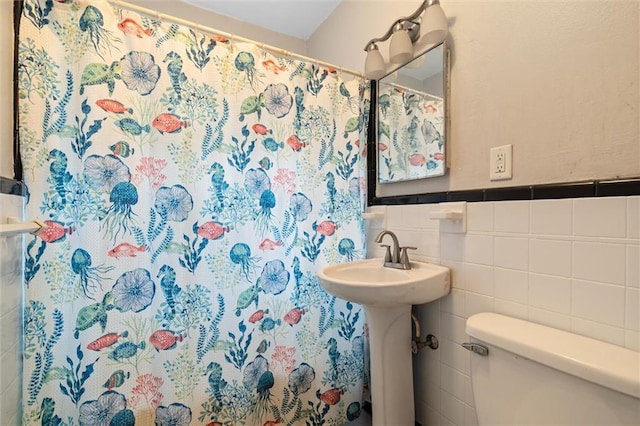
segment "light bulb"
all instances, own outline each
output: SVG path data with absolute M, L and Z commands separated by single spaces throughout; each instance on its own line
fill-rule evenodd
M 381 78 L 385 75 L 386 71 L 384 60 L 378 48 L 375 44 L 371 44 L 367 49 L 367 55 L 365 61 L 365 78 L 372 80 L 377 80 Z
M 394 63 L 405 63 L 413 58 L 413 46 L 408 31 L 404 30 L 402 23 L 396 24 L 396 28 L 391 38 L 390 44 L 389 57 L 390 61 Z
M 438 1 L 436 1 L 429 6 L 428 6 L 424 13 L 421 24 L 421 42 L 428 44 L 437 44 L 444 41 L 448 33 L 448 23 L 447 18 L 443 10 Z

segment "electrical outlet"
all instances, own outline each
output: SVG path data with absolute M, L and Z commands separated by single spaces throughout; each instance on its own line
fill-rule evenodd
M 512 179 L 512 145 L 510 144 L 491 148 L 490 153 L 490 180 L 497 180 Z

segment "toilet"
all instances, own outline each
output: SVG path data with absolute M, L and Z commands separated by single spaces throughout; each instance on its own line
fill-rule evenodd
M 479 425 L 640 425 L 640 353 L 635 351 L 561 330 L 494 313 L 481 313 L 471 316 L 466 323 L 466 331 L 472 340 L 462 345 L 471 351 L 471 376 L 474 399 Z

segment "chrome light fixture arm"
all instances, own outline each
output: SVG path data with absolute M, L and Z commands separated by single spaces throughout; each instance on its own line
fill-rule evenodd
M 403 64 L 409 62 L 414 56 L 414 45 L 434 44 L 443 41 L 447 34 L 448 30 L 447 18 L 440 6 L 440 0 L 425 0 L 412 15 L 396 19 L 384 35 L 369 40 L 363 49 L 368 53 L 365 59 L 365 77 L 370 80 L 377 80 L 386 75 L 390 68 L 379 51 L 378 44 L 390 40 L 388 60 L 394 64 Z
M 414 41 L 419 37 L 420 29 L 420 15 L 429 7 L 440 3 L 439 0 L 424 0 L 423 2 L 414 13 L 406 17 L 399 18 L 394 22 L 383 36 L 371 39 L 366 44 L 364 50 L 368 52 L 374 48 L 370 47 L 376 43 L 383 42 L 389 39 L 397 29 L 398 25 L 402 25 L 403 29 L 408 29 L 412 41 Z
M 394 23 L 387 31 L 383 36 L 369 40 L 365 46 L 364 50 L 368 52 L 369 51 L 375 48 L 377 48 L 376 43 L 387 41 L 393 34 L 397 29 L 399 25 L 405 26 L 405 22 L 407 22 L 407 18 L 402 18 L 395 21 Z M 419 28 L 419 23 L 411 22 L 413 24 Z M 415 31 L 417 35 L 420 31 Z

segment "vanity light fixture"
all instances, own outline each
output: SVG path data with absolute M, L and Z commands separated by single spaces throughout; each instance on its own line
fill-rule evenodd
M 447 18 L 440 5 L 439 0 L 424 0 L 420 7 L 411 15 L 396 20 L 382 37 L 371 39 L 366 45 L 364 49 L 367 53 L 365 61 L 365 78 L 372 80 L 378 80 L 387 74 L 387 66 L 377 44 L 390 39 L 389 48 L 389 61 L 393 64 L 402 64 L 411 60 L 414 56 L 414 47 L 424 47 L 428 45 L 433 45 L 443 42 L 448 32 L 448 25 Z

